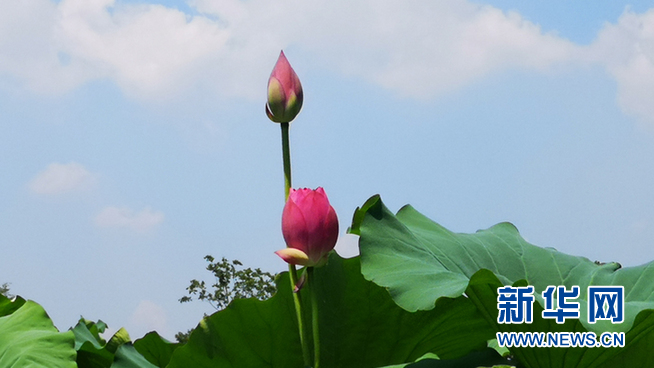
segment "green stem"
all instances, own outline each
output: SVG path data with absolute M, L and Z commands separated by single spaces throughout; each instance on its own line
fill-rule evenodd
M 289 130 L 289 123 L 281 123 L 282 137 L 283 161 L 284 172 L 285 186 L 285 200 L 287 200 L 290 192 L 291 184 L 291 168 L 290 153 Z
M 305 368 L 310 366 L 310 356 L 306 330 L 304 323 L 301 300 L 299 293 L 294 292 L 294 290 L 298 280 L 297 271 L 295 265 L 289 263 L 289 272 L 292 292 L 298 324 L 299 334 L 302 350 Z M 291 180 L 290 142 L 289 137 L 289 123 L 281 123 L 282 139 L 283 162 L 285 185 L 285 201 L 287 201 L 292 183 Z
M 313 368 L 320 368 L 320 350 L 319 327 L 319 308 L 317 294 L 317 285 L 315 285 L 315 280 L 313 272 L 313 267 L 307 267 L 307 287 L 309 288 L 311 296 L 312 322 L 312 327 L 314 347 L 314 364 Z
M 300 297 L 299 292 L 292 291 L 293 298 L 296 312 L 296 317 L 298 321 L 298 326 L 301 345 L 302 349 L 303 359 L 305 367 L 310 367 L 310 356 L 308 344 L 308 341 L 306 337 L 307 332 L 304 324 L 301 300 Z M 297 283 L 297 273 L 295 265 L 289 264 L 289 270 L 291 286 L 291 289 L 294 290 Z

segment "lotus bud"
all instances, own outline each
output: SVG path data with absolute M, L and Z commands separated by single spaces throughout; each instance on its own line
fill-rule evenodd
M 301 110 L 303 99 L 303 90 L 299 78 L 289 63 L 282 51 L 272 72 L 268 82 L 268 101 L 266 105 L 266 111 L 267 115 L 273 122 L 282 123 L 287 123 L 293 120 Z
M 334 248 L 338 237 L 339 228 L 337 214 L 330 204 L 324 189 L 320 187 L 315 190 L 307 189 L 291 189 L 290 193 L 282 214 L 282 232 L 288 248 L 276 252 L 286 263 L 311 267 L 320 267 L 327 262 L 329 252 Z

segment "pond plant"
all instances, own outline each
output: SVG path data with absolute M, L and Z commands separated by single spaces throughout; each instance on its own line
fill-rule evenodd
M 237 297 L 217 312 L 202 319 L 184 343 L 171 343 L 153 331 L 134 341 L 123 328 L 106 341 L 101 335 L 107 327 L 104 322 L 81 319 L 77 325 L 64 333 L 57 330 L 42 307 L 33 301 L 0 295 L 0 368 L 19 367 L 153 368 L 282 367 L 346 368 L 351 367 L 540 367 L 565 368 L 654 367 L 654 263 L 625 268 L 616 263 L 601 264 L 528 243 L 509 222 L 470 234 L 455 233 L 432 221 L 408 204 L 395 213 L 387 208 L 379 195 L 374 195 L 355 210 L 348 232 L 359 236 L 359 256 L 345 260 L 333 251 L 339 231 L 338 219 L 323 188 L 310 189 L 292 186 L 289 129 L 303 106 L 303 92 L 300 80 L 282 51 L 268 81 L 268 100 L 265 106 L 266 116 L 281 127 L 285 203 L 280 226 L 287 247 L 275 253 L 288 263 L 288 271 L 276 276 L 276 293 L 267 299 Z M 507 341 L 507 336 L 519 336 L 530 341 Z

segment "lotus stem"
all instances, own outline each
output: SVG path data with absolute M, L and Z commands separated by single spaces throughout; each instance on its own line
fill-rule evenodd
M 306 329 L 304 323 L 301 299 L 299 293 L 294 291 L 298 281 L 297 271 L 295 265 L 289 263 L 289 272 L 292 292 L 298 324 L 299 334 L 302 349 L 303 359 L 305 367 L 310 367 L 310 357 Z M 282 134 L 282 141 L 283 161 L 285 188 L 285 203 L 288 199 L 288 198 L 292 184 L 291 177 L 290 145 L 289 134 L 289 123 L 280 123 Z
M 317 293 L 317 287 L 315 284 L 315 280 L 313 271 L 315 267 L 307 267 L 307 286 L 309 289 L 311 295 L 310 296 L 312 313 L 312 327 L 314 350 L 314 363 L 313 368 L 320 368 L 320 354 L 319 321 L 319 309 Z

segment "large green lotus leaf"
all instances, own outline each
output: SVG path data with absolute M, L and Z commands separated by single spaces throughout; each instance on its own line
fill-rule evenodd
M 25 304 L 25 300 L 19 296 L 17 296 L 12 300 L 8 298 L 1 294 L 0 295 L 0 317 L 6 316 L 11 314 Z
M 593 331 L 628 331 L 639 312 L 654 307 L 654 262 L 637 267 L 621 268 L 618 263 L 599 264 L 582 257 L 571 256 L 549 248 L 541 248 L 530 244 L 523 239 L 511 223 L 502 223 L 473 234 L 463 234 L 451 232 L 421 214 L 410 206 L 405 206 L 395 216 L 386 208 L 378 196 L 373 196 L 361 209 L 357 210 L 351 231 L 360 235 L 359 243 L 361 254 L 362 272 L 366 278 L 389 289 L 395 301 L 404 308 L 411 311 L 431 309 L 438 298 L 445 297 L 456 297 L 464 292 L 472 275 L 482 268 L 492 271 L 505 286 L 523 280 L 534 286 L 542 306 L 541 292 L 551 285 L 579 286 L 582 294 L 576 301 L 580 302 L 581 321 L 586 329 Z M 609 321 L 599 321 L 594 324 L 588 324 L 586 294 L 588 285 L 622 285 L 625 289 L 625 323 L 613 324 Z
M 646 310 L 639 313 L 633 324 L 633 328 L 626 333 L 625 338 L 626 346 L 622 348 L 593 348 L 581 347 L 559 348 L 511 348 L 510 351 L 516 355 L 522 363 L 529 367 L 555 368 L 560 367 L 573 367 L 577 368 L 594 367 L 610 368 L 619 367 L 654 367 L 654 356 L 651 352 L 654 347 L 654 311 Z M 562 324 L 558 324 L 550 319 L 544 319 L 540 317 L 543 310 L 539 303 L 534 304 L 533 312 L 535 317 L 532 324 L 496 324 L 498 313 L 497 304 L 497 288 L 504 285 L 490 270 L 482 269 L 472 276 L 466 293 L 478 306 L 482 314 L 495 325 L 496 331 L 505 332 L 587 332 L 579 319 L 568 319 Z
M 71 329 L 75 336 L 75 348 L 78 349 L 87 341 L 91 343 L 98 348 L 102 348 L 107 342 L 99 335 L 106 330 L 107 326 L 103 321 L 93 322 L 85 319 L 81 317 L 76 326 Z
M 114 358 L 114 354 L 106 349 L 106 341 L 99 335 L 107 328 L 103 321 L 98 321 L 97 323 L 80 318 L 75 327 L 71 329 L 75 337 L 75 348 L 77 351 L 77 363 L 79 368 L 110 368 Z
M 110 368 L 158 368 L 151 363 L 142 355 L 135 348 L 131 343 L 127 342 L 118 346 L 115 355 L 113 363 Z
M 359 241 L 363 274 L 368 279 L 387 288 L 397 303 L 408 310 L 429 310 L 442 297 L 453 297 L 465 293 L 478 307 L 481 315 L 499 331 L 513 332 L 595 331 L 598 335 L 605 331 L 627 331 L 625 348 L 538 348 L 510 349 L 526 366 L 533 367 L 607 367 L 628 357 L 642 367 L 654 338 L 654 282 L 654 267 L 652 263 L 638 267 L 622 268 L 617 264 L 598 264 L 585 258 L 567 255 L 552 249 L 540 248 L 526 242 L 512 224 L 503 223 L 474 234 L 460 234 L 451 232 L 422 215 L 410 206 L 405 206 L 395 216 L 384 206 L 379 196 L 374 196 L 355 212 L 351 231 L 360 235 Z M 534 304 L 534 324 L 497 324 L 497 288 L 506 285 L 528 285 L 534 285 L 538 303 Z M 586 292 L 588 285 L 622 285 L 625 289 L 625 323 L 613 324 L 608 321 L 588 324 Z M 540 318 L 543 302 L 540 292 L 550 285 L 580 286 L 582 293 L 576 301 L 580 303 L 580 318 L 567 320 L 564 324 L 556 324 L 554 320 Z
M 0 368 L 23 367 L 76 368 L 75 360 L 74 337 L 72 332 L 60 333 L 55 327 L 43 308 L 35 302 L 27 301 L 18 297 L 13 302 L 0 294 Z
M 488 349 L 473 352 L 461 358 L 449 360 L 441 360 L 434 354 L 428 354 L 418 359 L 413 363 L 408 363 L 383 367 L 386 368 L 483 368 L 487 367 L 500 368 L 515 368 L 514 363 L 499 355 L 494 349 L 488 348 Z
M 385 289 L 363 279 L 358 258 L 344 260 L 333 253 L 327 266 L 315 270 L 317 291 L 320 304 L 321 366 L 325 368 L 334 367 L 373 367 L 412 362 L 427 353 L 435 353 L 445 359 L 458 358 L 475 349 L 484 349 L 487 340 L 494 337 L 486 320 L 475 318 L 477 309 L 468 298 L 441 298 L 432 310 L 413 313 L 405 311 L 394 303 Z M 224 310 L 204 319 L 192 333 L 187 344 L 178 348 L 173 354 L 169 368 L 199 367 L 303 367 L 302 356 L 290 287 L 287 272 L 277 278 L 278 291 L 271 299 L 264 301 L 251 299 L 234 301 Z M 307 291 L 306 287 L 300 291 L 305 304 Z
M 394 303 L 386 290 L 364 279 L 361 273 L 359 258 L 344 260 L 334 254 L 328 267 L 317 269 L 315 273 L 318 287 L 318 297 L 321 302 L 321 332 L 322 356 L 325 362 L 324 367 L 375 367 L 392 363 L 411 362 L 428 352 L 435 353 L 442 359 L 458 358 L 476 349 L 481 349 L 486 347 L 490 329 L 484 321 L 475 319 L 476 309 L 469 299 L 462 297 L 454 299 L 445 298 L 439 301 L 433 310 L 416 313 L 408 313 Z
M 119 347 L 123 345 L 131 342 L 131 339 L 128 333 L 124 327 L 121 327 L 111 338 L 106 344 L 105 347 L 107 350 L 113 354 L 115 354 Z
M 163 338 L 156 332 L 150 332 L 142 338 L 135 341 L 133 345 L 136 350 L 151 363 L 160 368 L 163 368 L 167 366 L 175 349 L 182 344 L 176 343 L 172 343 Z
M 167 363 L 166 356 L 159 356 L 157 336 L 161 339 L 156 333 L 151 333 L 139 341 L 142 349 L 152 359 L 166 360 L 162 366 L 152 363 L 131 344 L 129 335 L 125 329 L 121 327 L 107 342 L 99 335 L 105 331 L 107 326 L 103 321 L 93 322 L 81 318 L 77 324 L 72 330 L 75 336 L 75 347 L 77 351 L 77 363 L 79 368 L 130 368 L 134 367 L 147 368 L 165 367 Z

